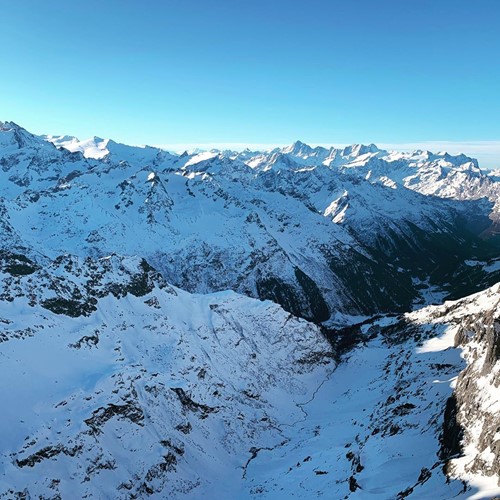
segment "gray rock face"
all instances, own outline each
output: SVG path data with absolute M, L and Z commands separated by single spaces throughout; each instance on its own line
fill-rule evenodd
M 500 317 L 500 295 L 496 287 L 497 300 L 494 306 L 485 310 L 473 313 L 462 320 L 456 335 L 455 344 L 462 348 L 468 365 L 458 377 L 454 394 L 456 405 L 455 411 L 449 420 L 445 419 L 445 427 L 455 418 L 456 426 L 450 429 L 450 437 L 461 438 L 461 448 L 452 450 L 463 457 L 451 461 L 449 469 L 452 476 L 456 474 L 476 474 L 494 478 L 500 486 Z

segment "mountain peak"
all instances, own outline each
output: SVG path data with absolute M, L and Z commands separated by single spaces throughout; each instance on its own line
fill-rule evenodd
M 6 121 L 7 122 L 0 121 L 0 131 L 4 132 L 14 130 L 20 131 L 18 130 L 25 130 L 14 122 Z
M 344 148 L 342 152 L 342 156 L 348 156 L 355 157 L 370 153 L 376 153 L 381 151 L 375 144 L 371 143 L 367 145 L 361 144 L 353 144 Z
M 16 144 L 18 148 L 22 148 L 29 144 L 33 144 L 42 142 L 38 137 L 29 132 L 25 129 L 16 123 L 7 121 L 8 122 L 0 122 L 0 132 L 7 134 L 3 140 L 11 143 L 12 144 Z
M 312 148 L 308 145 L 304 143 L 299 140 L 298 140 L 293 143 L 293 144 L 282 149 L 283 154 L 291 154 L 295 155 L 302 154 L 306 154 L 312 151 Z
M 292 147 L 296 148 L 309 147 L 311 147 L 310 146 L 303 142 L 299 140 L 296 140 L 292 145 Z
M 210 151 L 175 158 L 161 149 L 126 145 L 93 137 L 82 141 L 59 135 L 66 151 L 8 122 L 0 136 L 0 312 L 0 400 L 5 408 L 0 427 L 0 468 L 8 472 L 0 481 L 0 497 L 86 497 L 154 496 L 158 498 L 249 497 L 260 491 L 269 498 L 287 498 L 300 488 L 304 497 L 346 498 L 357 488 L 389 499 L 412 493 L 420 498 L 464 497 L 464 482 L 444 476 L 446 460 L 461 460 L 461 441 L 467 465 L 483 482 L 489 473 L 495 487 L 500 471 L 500 450 L 488 444 L 497 442 L 500 362 L 498 358 L 498 286 L 475 298 L 425 309 L 421 306 L 484 288 L 500 278 L 500 243 L 494 238 L 500 226 L 500 181 L 471 170 L 471 162 L 458 169 L 442 156 L 427 158 L 378 150 L 373 144 L 336 149 L 295 142 L 290 147 L 244 154 Z

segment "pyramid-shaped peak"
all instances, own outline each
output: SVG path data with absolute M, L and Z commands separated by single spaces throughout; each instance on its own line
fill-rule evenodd
M 293 143 L 293 144 L 282 149 L 283 154 L 291 154 L 296 155 L 301 154 L 308 153 L 313 150 L 310 146 L 303 142 L 299 140 L 298 140 Z

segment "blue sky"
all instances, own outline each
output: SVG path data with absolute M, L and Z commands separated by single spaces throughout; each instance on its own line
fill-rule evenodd
M 298 139 L 311 143 L 342 144 L 356 142 L 391 144 L 442 142 L 500 145 L 500 0 L 329 0 L 289 1 L 256 0 L 245 2 L 222 0 L 76 1 L 0 0 L 0 119 L 13 120 L 36 133 L 71 134 L 82 138 L 97 135 L 135 144 L 286 144 Z

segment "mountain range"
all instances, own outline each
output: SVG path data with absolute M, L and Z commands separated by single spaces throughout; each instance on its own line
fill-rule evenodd
M 129 146 L 96 137 L 85 142 L 69 136 L 37 136 L 11 122 L 0 123 L 0 343 L 3 415 L 0 457 L 0 497 L 11 498 L 185 498 L 317 498 L 489 498 L 500 494 L 499 374 L 500 368 L 500 175 L 482 170 L 474 158 L 422 151 L 404 153 L 381 150 L 372 144 L 340 148 L 313 148 L 300 142 L 268 151 L 197 151 L 174 154 L 158 148 Z

